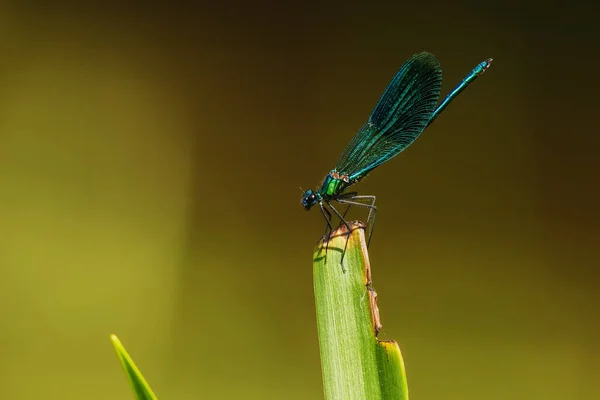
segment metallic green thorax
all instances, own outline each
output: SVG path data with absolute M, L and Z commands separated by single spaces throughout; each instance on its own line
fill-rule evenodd
M 347 175 L 340 175 L 336 170 L 332 170 L 326 177 L 319 191 L 318 192 L 323 198 L 328 199 L 335 197 L 342 193 L 351 183 Z

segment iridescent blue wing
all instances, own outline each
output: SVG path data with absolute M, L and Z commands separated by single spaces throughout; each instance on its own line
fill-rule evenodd
M 427 125 L 436 107 L 441 89 L 442 75 L 441 65 L 431 53 L 421 53 L 413 56 L 401 67 L 385 91 L 372 113 L 368 121 L 355 136 L 345 149 L 336 166 L 337 171 L 348 176 L 351 181 L 359 180 L 373 169 L 397 155 L 409 146 L 417 138 Z

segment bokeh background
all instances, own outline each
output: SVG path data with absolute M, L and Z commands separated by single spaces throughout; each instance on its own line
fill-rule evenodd
M 399 340 L 405 359 L 413 399 L 597 399 L 600 388 L 600 276 L 599 99 L 598 6 L 592 2 L 461 1 L 457 2 L 259 2 L 229 1 L 183 6 L 110 2 L 1 3 L 0 28 L 0 399 L 130 399 L 131 393 L 108 340 L 109 332 L 117 333 L 162 399 L 322 399 L 320 366 L 312 290 L 311 252 L 324 227 L 320 212 L 302 210 L 299 190 L 317 186 L 370 112 L 392 76 L 409 56 L 424 49 L 435 53 L 444 68 L 444 95 L 481 60 L 494 56 L 493 67 L 458 98 L 408 151 L 374 172 L 357 189 L 378 196 L 378 219 L 370 254 L 384 329 L 379 337 Z

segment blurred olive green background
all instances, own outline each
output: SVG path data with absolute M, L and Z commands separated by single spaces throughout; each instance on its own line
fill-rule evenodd
M 411 148 L 358 185 L 361 193 L 378 195 L 379 214 L 370 254 L 384 329 L 379 337 L 399 340 L 406 362 L 411 395 L 415 399 L 598 399 L 600 388 L 599 344 L 600 264 L 598 125 L 598 6 L 586 2 L 526 4 L 514 0 L 498 2 L 295 2 L 243 1 L 191 6 L 166 6 L 63 2 L 43 6 L 30 2 L 3 2 L 0 14 L 0 362 L 0 399 L 128 399 L 133 398 L 107 336 L 117 333 L 161 399 L 322 399 L 320 366 L 312 290 L 311 252 L 324 227 L 320 212 L 301 209 L 299 188 L 314 188 L 335 164 L 344 146 L 365 121 L 392 76 L 409 56 L 424 49 L 435 53 L 444 68 L 444 95 L 481 60 L 494 56 L 493 67 L 457 99 Z

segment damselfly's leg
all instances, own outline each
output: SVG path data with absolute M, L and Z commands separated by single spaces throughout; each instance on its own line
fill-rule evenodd
M 343 197 L 352 197 L 357 195 L 357 192 L 348 192 L 343 195 Z M 349 203 L 346 209 L 342 215 L 345 219 L 347 213 L 349 210 L 351 206 Z
M 347 248 L 347 246 L 351 232 L 351 227 L 341 214 L 332 206 L 330 202 L 327 202 L 327 204 L 335 214 L 339 217 L 341 221 L 346 227 L 348 231 L 345 246 L 343 251 L 341 261 L 339 262 L 343 263 L 344 256 Z M 343 264 L 342 264 L 342 268 L 343 266 Z
M 371 203 L 365 206 L 369 206 L 369 214 L 367 220 L 367 225 L 369 228 L 369 232 L 367 244 L 367 248 L 370 244 L 371 239 L 373 233 L 376 216 L 377 207 L 375 206 L 376 196 L 370 195 L 359 195 L 351 197 L 353 201 L 367 201 Z
M 375 221 L 377 208 L 375 204 L 376 197 L 369 195 L 354 195 L 356 196 L 343 197 L 336 199 L 339 203 L 364 207 L 369 207 L 369 212 L 367 220 L 367 226 L 369 233 L 368 232 L 367 246 L 369 246 L 371 239 Z M 366 201 L 369 203 L 363 203 L 360 201 Z
M 345 210 L 342 215 L 345 218 L 351 206 L 352 205 L 348 204 Z
M 326 243 L 325 256 L 326 258 L 327 253 L 330 236 L 330 232 L 331 233 L 333 229 L 331 223 L 331 219 L 332 217 L 330 212 L 324 207 L 322 203 L 319 203 L 320 208 L 323 215 L 327 223 L 324 235 L 323 235 L 325 239 Z

